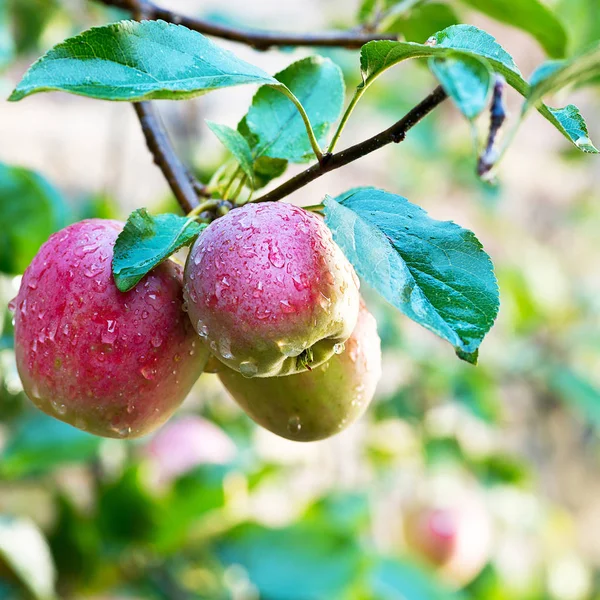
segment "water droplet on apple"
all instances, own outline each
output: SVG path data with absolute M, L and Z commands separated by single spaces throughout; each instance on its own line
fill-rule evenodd
M 292 434 L 296 434 L 300 432 L 302 428 L 301 418 L 296 415 L 289 418 L 287 425 L 288 432 Z
M 239 364 L 240 373 L 244 376 L 249 378 L 254 376 L 257 374 L 258 370 L 257 366 L 251 361 L 244 361 Z
M 281 309 L 283 313 L 289 314 L 297 312 L 294 306 L 290 304 L 288 300 L 280 300 Z
M 156 369 L 150 366 L 145 366 L 139 371 L 146 380 L 153 380 L 156 376 L 157 372 Z

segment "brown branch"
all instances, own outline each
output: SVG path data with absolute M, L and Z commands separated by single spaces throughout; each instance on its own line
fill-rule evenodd
M 198 203 L 198 198 L 193 179 L 174 151 L 171 142 L 159 116 L 150 102 L 140 102 L 133 104 L 144 134 L 148 148 L 152 154 L 155 163 L 160 168 L 183 211 L 188 214 Z
M 397 36 L 393 34 L 385 34 L 367 33 L 359 31 L 335 31 L 316 33 L 290 33 L 241 28 L 224 25 L 197 18 L 182 15 L 158 6 L 147 0 L 97 0 L 106 5 L 118 7 L 133 12 L 142 4 L 144 17 L 148 19 L 161 19 L 165 21 L 185 26 L 200 33 L 248 45 L 258 50 L 266 50 L 272 47 L 293 46 L 343 47 L 350 49 L 358 49 L 368 42 L 376 40 L 398 40 Z
M 276 201 L 281 199 L 327 173 L 350 163 L 390 143 L 398 143 L 403 141 L 408 131 L 448 97 L 443 88 L 439 86 L 391 127 L 364 141 L 334 154 L 325 154 L 323 162 L 315 164 L 273 190 L 252 201 L 259 202 Z
M 502 75 L 497 74 L 493 90 L 493 94 L 490 109 L 490 126 L 486 146 L 478 160 L 477 172 L 480 177 L 487 175 L 492 169 L 499 155 L 495 148 L 495 144 L 497 136 L 506 118 L 506 109 L 504 101 L 504 93 L 506 85 L 506 81 Z

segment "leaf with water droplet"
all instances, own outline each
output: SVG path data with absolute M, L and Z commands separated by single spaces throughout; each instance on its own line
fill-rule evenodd
M 472 25 L 460 24 L 451 26 L 434 34 L 426 45 L 413 42 L 380 40 L 367 43 L 361 48 L 361 68 L 363 80 L 359 87 L 369 87 L 375 79 L 391 67 L 407 59 L 422 58 L 473 57 L 486 60 L 495 72 L 500 73 L 511 87 L 524 97 L 530 95 L 530 86 L 523 77 L 509 53 L 488 33 Z M 579 132 L 585 127 L 585 122 L 576 107 L 578 125 L 577 130 L 573 132 L 572 121 L 564 123 L 561 112 L 567 109 L 553 109 L 540 102 L 537 106 L 538 111 L 566 137 L 580 149 L 589 152 L 594 152 L 595 148 L 587 146 L 582 148 L 576 141 L 582 137 Z M 574 111 L 570 110 L 571 116 L 574 116 Z
M 53 47 L 29 69 L 10 97 L 10 101 L 16 101 L 34 93 L 57 90 L 105 100 L 136 101 L 154 99 L 187 99 L 215 89 L 245 84 L 278 84 L 276 80 L 259 68 L 240 59 L 231 52 L 220 47 L 204 36 L 183 26 L 159 21 L 150 20 L 141 22 L 125 21 L 92 28 Z
M 474 234 L 449 221 L 435 221 L 421 208 L 410 203 L 405 198 L 374 188 L 356 188 L 335 199 L 328 197 L 325 201 L 325 220 L 332 231 L 334 239 L 342 249 L 361 277 L 391 303 L 412 319 L 451 343 L 459 357 L 471 363 L 476 363 L 479 345 L 493 324 L 499 308 L 498 288 L 491 261 Z
M 207 226 L 188 218 L 172 214 L 150 215 L 144 207 L 131 213 L 122 231 L 116 240 L 112 265 L 115 282 L 119 290 L 123 292 L 130 290 L 150 271 L 183 246 L 190 245 Z

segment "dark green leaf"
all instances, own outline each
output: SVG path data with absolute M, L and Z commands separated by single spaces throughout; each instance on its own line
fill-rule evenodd
M 447 4 L 439 2 L 427 2 L 429 3 L 419 5 L 412 9 L 408 15 L 403 15 L 396 19 L 386 27 L 386 31 L 392 32 L 401 33 L 407 41 L 424 42 L 433 34 L 450 26 L 460 23 L 460 20 L 451 6 Z
M 117 480 L 104 481 L 97 495 L 97 521 L 101 531 L 104 544 L 108 540 L 113 540 L 127 547 L 136 542 L 148 542 L 154 539 L 157 529 L 164 519 L 161 506 L 155 497 L 150 494 L 139 466 L 133 465 L 128 467 Z
M 163 551 L 176 551 L 186 539 L 191 528 L 196 523 L 209 512 L 222 508 L 226 501 L 224 486 L 224 481 L 230 470 L 227 466 L 206 464 L 200 466 L 177 479 L 170 490 L 165 502 L 166 508 L 165 518 L 159 523 L 155 537 L 154 544 Z
M 412 319 L 451 343 L 460 358 L 475 364 L 479 345 L 493 324 L 499 308 L 498 289 L 491 261 L 474 234 L 451 222 L 434 220 L 422 209 L 408 202 L 405 198 L 375 188 L 360 188 L 350 191 L 335 199 L 325 199 L 325 219 L 336 241 L 362 278 L 392 304 Z
M 61 8 L 58 0 L 2 0 L 9 8 L 13 18 L 15 46 L 18 53 L 22 53 L 34 51 L 38 49 L 40 45 L 40 38 L 51 20 Z
M 54 588 L 56 576 L 55 569 L 47 542 L 35 524 L 31 520 L 0 515 L 0 566 L 3 562 L 14 574 L 35 600 L 51 600 L 56 598 Z
M 210 121 L 206 121 L 209 127 L 219 140 L 231 153 L 237 161 L 244 172 L 253 185 L 254 180 L 254 174 L 252 150 L 246 139 L 238 131 L 227 126 Z
M 429 67 L 447 93 L 467 119 L 474 120 L 487 106 L 493 85 L 493 72 L 486 60 L 468 56 L 454 57 L 450 56 L 446 58 L 429 58 Z
M 302 118 L 293 103 L 279 91 L 268 86 L 262 86 L 254 97 L 250 108 L 239 129 L 242 134 L 246 131 L 252 134 L 252 138 L 248 140 L 253 149 L 255 158 L 262 156 L 287 160 L 291 162 L 303 162 L 315 157 Z M 319 144 L 324 147 L 329 126 L 338 119 L 342 109 L 344 97 L 344 83 L 340 68 L 329 59 L 318 56 L 312 56 L 293 63 L 275 76 L 278 81 L 286 85 L 300 101 L 306 110 Z
M 251 582 L 258 588 L 261 598 L 283 600 L 318 600 L 342 598 L 359 576 L 362 565 L 362 553 L 352 537 L 327 530 L 322 524 L 299 523 L 284 529 L 270 529 L 257 525 L 250 524 L 239 526 L 219 541 L 217 554 L 225 564 L 241 564 L 247 571 Z
M 381 558 L 374 565 L 370 578 L 370 588 L 376 600 L 458 600 L 458 596 L 442 586 L 434 575 L 411 563 L 390 558 Z
M 145 208 L 135 210 L 130 214 L 124 228 L 116 240 L 112 265 L 115 282 L 119 290 L 124 292 L 131 289 L 150 271 L 176 251 L 186 245 L 190 245 L 207 225 L 199 224 L 192 219 L 171 214 L 166 214 L 151 216 Z
M 18 167 L 13 167 L 0 163 L 0 221 L 2 228 L 0 235 L 0 271 L 11 274 L 22 273 L 29 264 L 39 248 L 51 234 L 66 225 L 65 212 L 65 204 L 59 192 L 49 184 L 47 180 L 34 172 Z
M 360 87 L 365 89 L 380 75 L 395 64 L 410 58 L 448 57 L 450 48 L 457 55 L 467 55 L 487 59 L 494 70 L 504 76 L 509 85 L 525 97 L 529 94 L 529 85 L 523 78 L 512 58 L 496 41 L 492 36 L 474 26 L 466 25 L 456 25 L 439 32 L 430 38 L 427 44 L 418 44 L 410 42 L 378 41 L 368 42 L 361 50 L 361 68 L 363 75 L 363 82 Z M 541 103 L 537 110 L 554 125 L 568 139 L 578 147 L 579 137 L 573 137 L 573 129 L 567 129 L 563 120 L 557 117 L 555 111 L 565 109 L 551 109 Z M 585 122 L 574 106 L 578 121 L 585 126 Z
M 550 57 L 561 57 L 565 55 L 567 43 L 567 35 L 562 23 L 553 11 L 540 0 L 462 0 L 468 5 L 485 14 L 501 22 L 506 23 L 527 32 L 537 39 Z
M 57 45 L 31 66 L 9 99 L 15 101 L 34 93 L 56 90 L 107 100 L 138 101 L 152 99 L 186 99 L 215 89 L 242 84 L 277 84 L 275 80 L 262 70 L 238 58 L 232 53 L 219 47 L 205 37 L 180 25 L 169 24 L 162 21 L 124 21 L 90 29 Z
M 84 462 L 97 455 L 102 439 L 82 431 L 58 420 L 40 413 L 21 421 L 0 456 L 0 473 L 5 477 L 21 477 L 50 470 L 58 466 L 66 464 Z
M 270 181 L 282 175 L 285 171 L 289 162 L 283 159 L 271 158 L 265 156 L 261 156 L 256 159 L 254 163 L 255 181 L 255 189 L 266 186 Z

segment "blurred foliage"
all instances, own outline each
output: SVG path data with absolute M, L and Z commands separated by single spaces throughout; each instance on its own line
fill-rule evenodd
M 159 481 L 148 450 L 150 438 L 128 443 L 95 438 L 37 412 L 24 396 L 15 367 L 9 300 L 17 293 L 20 275 L 47 235 L 69 222 L 90 217 L 111 218 L 120 213 L 117 200 L 100 193 L 84 196 L 60 189 L 23 165 L 0 165 L 0 486 L 0 599 L 12 600 L 65 598 L 179 600 L 594 600 L 600 597 L 600 553 L 596 501 L 599 479 L 600 376 L 597 371 L 600 340 L 597 270 L 599 209 L 598 169 L 594 159 L 542 148 L 538 171 L 520 172 L 520 185 L 493 186 L 477 180 L 469 130 L 448 109 L 435 112 L 414 129 L 402 147 L 371 163 L 373 177 L 442 216 L 460 212 L 482 230 L 497 267 L 502 304 L 498 325 L 485 343 L 477 369 L 455 360 L 449 350 L 362 288 L 376 317 L 384 349 L 384 377 L 376 399 L 361 423 L 330 441 L 295 445 L 258 430 L 224 395 L 211 375 L 204 375 L 182 410 L 209 418 L 234 440 L 239 451 L 233 463 L 200 465 L 170 481 Z M 485 569 L 460 588 L 419 560 L 402 535 L 402 518 L 420 485 L 442 471 L 461 487 L 474 486 L 487 508 L 496 532 Z M 56 0 L 0 0 L 0 68 L 31 57 L 71 32 L 121 16 L 91 3 Z M 455 21 L 470 22 L 469 5 L 493 16 L 491 5 L 520 9 L 530 3 L 420 2 L 386 2 L 397 9 L 386 28 L 418 42 Z M 418 102 L 433 83 L 428 73 L 416 65 L 386 76 L 359 110 L 371 133 L 375 122 L 392 122 Z M 559 0 L 545 3 L 565 31 L 568 55 L 600 38 L 599 0 Z M 344 72 L 349 88 L 357 82 L 355 54 L 329 51 Z M 550 203 L 545 181 L 553 169 L 573 175 Z M 362 2 L 363 23 L 377 17 L 378 1 Z M 586 95 L 591 121 L 598 112 L 598 97 Z M 285 165 L 264 164 L 265 182 Z M 534 34 L 533 23 L 511 23 Z M 502 21 L 514 19 L 508 9 Z M 519 169 L 507 160 L 505 169 Z

